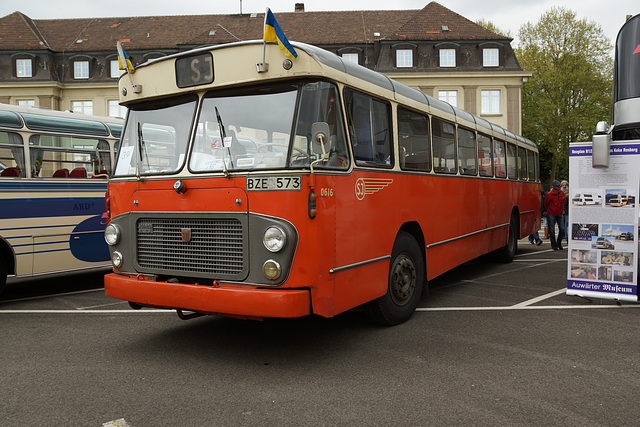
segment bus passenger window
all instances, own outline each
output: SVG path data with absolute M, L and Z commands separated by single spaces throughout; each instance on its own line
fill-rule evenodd
M 376 166 L 391 167 L 393 163 L 391 144 L 390 119 L 390 105 L 368 96 L 345 89 L 345 96 L 347 108 L 348 123 L 356 164 L 366 166 Z
M 527 150 L 528 179 L 531 181 L 535 181 L 536 180 L 536 176 L 535 171 L 536 171 L 534 153 L 531 151 Z
M 23 142 L 21 137 L 19 134 L 10 132 L 0 132 L 0 177 L 26 177 L 25 161 L 24 156 Z
M 460 174 L 469 175 L 477 175 L 477 166 L 476 161 L 477 155 L 475 135 L 474 131 L 459 127 L 457 135 L 458 139 L 458 147 L 459 169 Z
M 435 172 L 446 173 L 457 173 L 456 163 L 455 140 L 455 129 L 454 125 L 434 117 L 432 120 L 432 133 L 433 155 L 433 167 Z
M 398 128 L 400 167 L 405 170 L 431 171 L 431 153 L 429 139 L 429 122 L 427 117 L 399 107 L 397 111 L 398 119 Z
M 494 142 L 494 158 L 495 172 L 495 176 L 499 178 L 506 178 L 506 166 L 505 161 L 506 157 L 505 148 L 505 142 L 496 139 Z
M 480 176 L 485 176 L 492 177 L 493 175 L 492 150 L 491 152 L 491 138 L 478 132 L 478 154 L 479 172 Z
M 507 143 L 507 175 L 509 179 L 517 179 L 518 177 L 516 160 L 517 156 L 516 147 L 514 144 Z
M 528 180 L 527 171 L 526 151 L 525 149 L 521 147 L 517 147 L 517 151 L 518 157 L 517 161 L 518 167 L 518 176 L 520 180 Z

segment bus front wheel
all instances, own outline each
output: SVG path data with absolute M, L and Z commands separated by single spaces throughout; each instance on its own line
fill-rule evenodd
M 388 280 L 388 288 L 385 295 L 366 304 L 365 309 L 368 317 L 376 323 L 388 326 L 396 325 L 404 322 L 410 318 L 415 311 L 422 293 L 424 280 L 424 264 L 421 250 L 415 239 L 409 233 L 400 232 L 396 238 L 392 252 Z

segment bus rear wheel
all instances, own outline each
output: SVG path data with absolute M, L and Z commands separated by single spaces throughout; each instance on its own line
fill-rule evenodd
M 421 249 L 415 239 L 409 233 L 400 232 L 396 238 L 392 252 L 388 280 L 388 288 L 385 295 L 365 305 L 365 310 L 369 318 L 376 323 L 387 326 L 393 326 L 407 321 L 415 311 L 422 293 L 424 280 L 424 266 Z
M 517 251 L 518 231 L 518 227 L 517 223 L 516 218 L 512 215 L 510 220 L 508 232 L 508 237 L 506 245 L 495 252 L 495 256 L 497 261 L 505 263 L 511 263 L 515 257 Z

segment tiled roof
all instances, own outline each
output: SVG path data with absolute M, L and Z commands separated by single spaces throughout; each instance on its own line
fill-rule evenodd
M 114 50 L 117 40 L 128 50 L 178 49 L 201 45 L 225 43 L 242 40 L 262 39 L 264 14 L 163 16 L 33 20 L 17 11 L 0 19 L 0 50 L 20 50 L 49 49 L 55 52 L 92 52 Z M 304 12 L 277 13 L 276 18 L 289 40 L 318 45 L 355 44 L 373 41 L 373 33 L 380 33 L 381 40 L 396 41 L 493 40 L 510 41 L 510 39 L 487 30 L 458 14 L 435 2 L 431 2 L 420 10 Z M 442 25 L 448 26 L 448 31 L 443 31 Z

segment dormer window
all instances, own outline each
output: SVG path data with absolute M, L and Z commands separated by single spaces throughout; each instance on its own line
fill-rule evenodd
M 451 68 L 456 67 L 456 49 L 440 49 L 439 51 L 440 63 L 440 67 L 449 67 Z
M 33 76 L 32 71 L 32 59 L 16 59 L 16 76 L 20 78 L 31 77 Z
M 499 48 L 483 48 L 483 67 L 499 67 Z
M 89 77 L 89 61 L 74 61 L 74 79 L 88 79 Z
M 358 53 L 345 53 L 341 55 L 342 59 L 347 62 L 351 62 L 357 64 L 359 63 L 359 57 Z
M 396 49 L 396 66 L 399 68 L 406 68 L 414 66 L 413 61 L 413 49 Z

